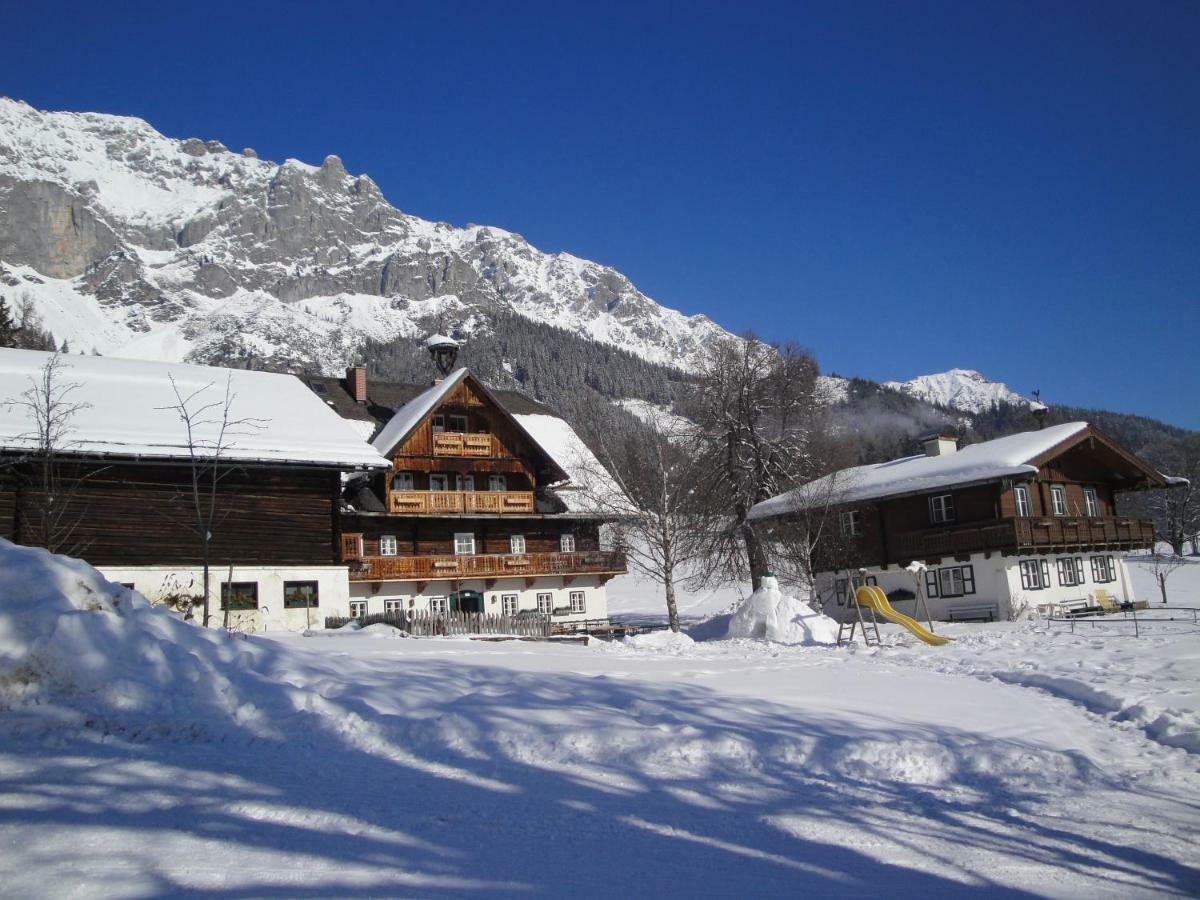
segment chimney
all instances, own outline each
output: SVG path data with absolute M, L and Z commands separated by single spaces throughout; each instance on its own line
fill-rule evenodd
M 366 367 L 360 365 L 347 368 L 346 375 L 346 386 L 349 393 L 357 403 L 366 404 L 367 398 Z
M 946 455 L 956 452 L 958 448 L 958 436 L 943 432 L 936 432 L 919 438 L 923 445 L 926 457 L 934 457 Z

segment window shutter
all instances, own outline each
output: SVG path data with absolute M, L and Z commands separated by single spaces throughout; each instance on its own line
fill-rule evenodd
M 938 585 L 937 573 L 933 570 L 926 570 L 925 574 L 926 578 L 926 591 L 927 597 L 936 598 L 940 596 Z

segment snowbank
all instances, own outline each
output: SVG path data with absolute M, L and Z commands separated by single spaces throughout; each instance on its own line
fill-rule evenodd
M 672 653 L 685 653 L 696 642 L 686 634 L 673 632 L 668 629 L 664 629 L 626 637 L 623 642 L 626 646 L 638 649 Z
M 782 595 L 776 577 L 768 576 L 763 579 L 762 584 L 731 617 L 726 636 L 730 638 L 749 638 L 791 644 L 814 645 L 833 645 L 837 643 L 838 623 L 831 618 L 816 612 L 807 604 L 791 596 Z
M 216 720 L 256 729 L 259 718 L 257 708 L 245 699 L 255 690 L 247 681 L 259 678 L 249 670 L 257 651 L 237 637 L 184 622 L 162 607 L 151 606 L 140 594 L 107 580 L 87 562 L 0 540 L 0 709 L 32 709 L 112 727 L 135 727 L 151 722 L 161 731 L 181 726 L 194 730 Z

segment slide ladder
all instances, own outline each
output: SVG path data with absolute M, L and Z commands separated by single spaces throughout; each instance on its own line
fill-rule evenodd
M 926 644 L 937 646 L 949 643 L 952 639 L 933 633 L 931 629 L 921 625 L 917 620 L 894 609 L 881 588 L 873 585 L 858 587 L 854 595 L 855 604 L 859 611 L 859 620 L 862 621 L 861 609 L 865 607 L 870 611 L 873 623 L 877 615 L 904 628 Z M 863 634 L 869 646 L 870 642 L 864 622 Z M 854 622 L 852 623 L 850 639 L 853 639 Z M 877 626 L 875 632 L 875 640 L 879 641 Z M 841 635 L 839 630 L 839 644 Z

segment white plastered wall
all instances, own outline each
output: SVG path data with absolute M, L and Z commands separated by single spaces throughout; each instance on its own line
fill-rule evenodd
M 496 579 L 490 588 L 483 579 L 466 579 L 456 582 L 446 580 L 429 582 L 418 592 L 418 583 L 410 581 L 360 582 L 350 583 L 350 600 L 367 601 L 367 615 L 385 612 L 385 601 L 400 600 L 403 609 L 428 610 L 431 597 L 445 597 L 457 590 L 475 590 L 483 595 L 485 612 L 498 615 L 502 610 L 501 595 L 517 594 L 519 611 L 536 611 L 538 593 L 551 593 L 554 610 L 553 621 L 562 622 L 608 619 L 606 587 L 598 576 L 577 576 L 566 586 L 562 576 L 541 576 L 532 579 L 532 586 L 527 586 L 525 577 Z M 580 613 L 569 613 L 571 592 L 583 592 L 586 611 Z M 348 605 L 344 613 L 329 612 L 328 615 L 349 615 Z

